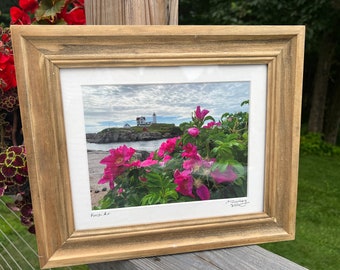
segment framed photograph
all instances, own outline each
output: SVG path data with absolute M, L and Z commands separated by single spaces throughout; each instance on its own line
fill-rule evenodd
M 11 26 L 20 103 L 41 268 L 47 268 L 195 251 L 294 239 L 296 207 L 304 42 L 304 26 Z

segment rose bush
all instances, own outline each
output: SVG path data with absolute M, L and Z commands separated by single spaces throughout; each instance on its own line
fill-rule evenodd
M 205 109 L 201 110 L 199 105 L 193 113 L 192 122 L 180 124 L 183 135 L 166 140 L 156 151 L 150 153 L 149 157 L 144 160 L 139 160 L 135 149 L 123 145 L 116 149 L 110 150 L 110 154 L 99 162 L 105 165 L 103 176 L 98 183 L 102 184 L 109 183 L 110 189 L 95 209 L 102 209 L 191 201 L 240 197 L 247 195 L 247 171 L 248 113 L 244 112 L 223 114 L 217 123 L 213 117 L 208 115 L 209 111 Z
M 33 215 L 27 170 L 25 150 L 24 146 L 20 146 L 23 142 L 21 127 L 15 70 L 11 40 L 10 28 L 6 27 L 0 26 L 0 196 L 8 194 L 15 195 L 15 201 L 11 204 L 7 204 L 11 209 L 20 212 L 22 224 L 28 226 L 30 232 L 35 233 Z M 11 24 L 85 24 L 84 0 L 18 0 L 18 6 L 10 7 Z

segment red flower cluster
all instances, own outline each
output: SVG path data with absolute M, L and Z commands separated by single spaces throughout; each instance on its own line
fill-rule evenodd
M 0 124 L 5 132 L 0 134 L 1 143 L 0 164 L 0 197 L 8 193 L 17 195 L 15 203 L 6 205 L 13 210 L 20 212 L 21 219 L 21 223 L 29 227 L 28 232 L 35 233 L 32 207 L 29 187 L 25 152 L 23 146 L 11 146 L 6 149 L 6 145 L 17 145 L 13 138 L 13 126 L 18 123 L 14 119 L 18 119 L 13 116 L 17 111 L 18 105 L 17 86 L 10 32 L 9 28 L 0 26 Z M 33 24 L 85 24 L 84 0 L 18 0 L 18 6 L 10 7 L 11 24 L 18 24 L 22 25 Z M 7 119 L 13 119 L 12 123 Z
M 64 19 L 67 24 L 70 25 L 82 25 L 86 23 L 85 13 L 84 4 L 84 0 L 77 0 L 73 1 L 65 1 L 70 3 L 69 4 L 65 4 L 64 8 L 61 10 L 60 14 L 60 18 Z
M 78 25 L 85 24 L 84 0 L 60 0 L 56 1 L 42 0 L 19 0 L 18 7 L 15 6 L 10 8 L 11 24 L 18 24 L 25 25 L 33 23 L 52 24 L 74 24 Z M 10 32 L 8 28 L 0 28 L 0 90 L 0 94 L 9 90 L 17 86 L 14 63 Z
M 10 10 L 11 24 L 20 24 L 25 25 L 33 23 L 62 24 L 77 25 L 85 24 L 84 0 L 60 0 L 56 1 L 40 0 L 19 0 L 19 7 L 12 7 Z
M 12 88 L 16 87 L 16 81 L 13 54 L 11 43 L 11 38 L 10 33 L 8 28 L 1 28 L 0 26 L 0 90 L 4 91 L 4 92 L 9 90 Z
M 19 0 L 19 7 L 10 7 L 11 24 L 20 24 L 24 25 L 31 24 L 31 17 L 39 6 L 39 4 L 37 0 Z M 32 15 L 30 17 L 29 13 L 30 14 Z

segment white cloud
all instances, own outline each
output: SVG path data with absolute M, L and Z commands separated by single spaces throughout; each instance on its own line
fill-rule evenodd
M 221 82 L 217 83 L 210 83 L 156 84 L 134 85 L 95 85 L 82 86 L 83 100 L 87 133 L 91 127 L 91 132 L 98 131 L 104 128 L 100 122 L 119 122 L 119 124 L 130 121 L 134 121 L 136 117 L 142 115 L 148 118 L 155 112 L 158 116 L 182 118 L 188 118 L 198 105 L 203 109 L 208 109 L 213 117 L 218 118 L 225 112 L 234 112 L 247 110 L 247 108 L 241 108 L 240 105 L 242 101 L 249 99 L 250 82 Z

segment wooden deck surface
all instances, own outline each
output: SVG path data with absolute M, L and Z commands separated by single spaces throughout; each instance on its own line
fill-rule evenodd
M 240 270 L 253 270 L 257 269 L 266 270 L 305 270 L 308 268 L 305 268 L 280 256 L 270 252 L 258 246 L 255 245 L 249 246 L 223 249 L 182 254 L 136 259 L 126 261 L 122 261 L 94 264 L 88 266 L 92 270 L 231 270 L 235 269 Z

